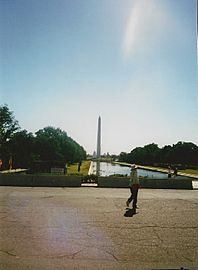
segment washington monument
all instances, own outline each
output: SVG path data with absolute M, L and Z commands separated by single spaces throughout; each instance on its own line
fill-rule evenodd
M 97 151 L 96 156 L 97 160 L 96 173 L 98 176 L 100 173 L 100 165 L 101 149 L 101 118 L 99 115 L 98 122 L 97 139 Z

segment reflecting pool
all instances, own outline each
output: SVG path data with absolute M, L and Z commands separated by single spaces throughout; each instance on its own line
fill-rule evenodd
M 106 162 L 100 162 L 100 176 L 105 176 L 121 174 L 122 175 L 130 175 L 130 167 L 124 166 L 117 164 Z M 138 169 L 138 175 L 141 177 L 154 178 L 158 179 L 161 178 L 167 178 L 167 173 L 156 172 L 142 169 Z M 96 174 L 96 162 L 92 162 L 91 165 L 90 172 L 88 173 L 92 174 Z

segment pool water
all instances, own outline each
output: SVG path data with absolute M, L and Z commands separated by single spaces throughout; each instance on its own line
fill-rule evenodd
M 100 176 L 105 176 L 116 175 L 120 174 L 121 175 L 125 175 L 129 176 L 131 171 L 130 167 L 124 166 L 117 164 L 105 162 L 100 162 Z M 155 178 L 157 179 L 162 178 L 160 179 L 166 178 L 168 177 L 167 173 L 164 173 L 146 170 L 142 169 L 138 169 L 137 171 L 139 176 L 142 177 L 151 178 Z M 96 174 L 96 162 L 92 162 L 91 165 L 90 172 L 94 174 Z

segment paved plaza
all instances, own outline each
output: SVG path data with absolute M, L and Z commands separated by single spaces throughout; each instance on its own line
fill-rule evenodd
M 198 190 L 173 190 L 141 189 L 139 193 L 138 210 L 135 216 L 125 205 L 130 190 L 126 189 L 88 187 L 72 188 L 0 187 L 0 270 L 34 270 L 95 269 L 113 269 L 117 270 L 128 269 L 136 270 L 165 269 L 198 269 Z

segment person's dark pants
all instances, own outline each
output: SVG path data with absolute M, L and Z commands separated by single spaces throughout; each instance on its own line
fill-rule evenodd
M 128 199 L 128 202 L 131 203 L 133 199 L 132 207 L 133 205 L 133 209 L 136 209 L 137 207 L 137 201 L 138 191 L 139 187 L 135 186 L 131 186 L 133 187 L 130 187 L 131 195 Z

